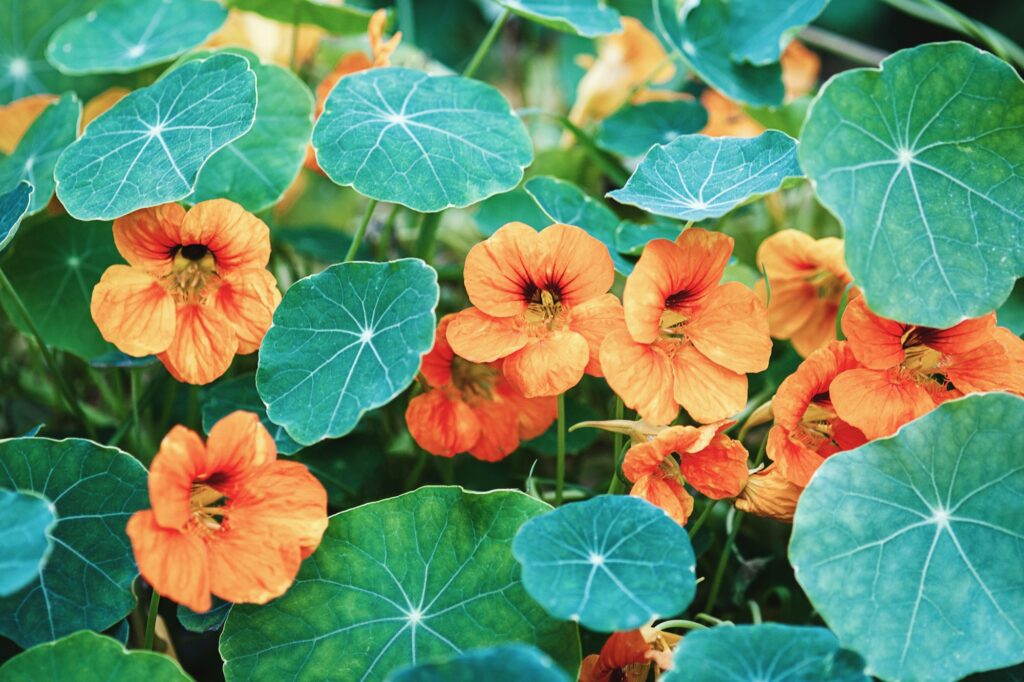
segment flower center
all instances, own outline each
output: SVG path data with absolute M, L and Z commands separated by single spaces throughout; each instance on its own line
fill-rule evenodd
M 838 448 L 839 444 L 833 439 L 833 421 L 837 416 L 831 405 L 829 395 L 826 393 L 817 395 L 809 404 L 800 422 L 800 428 L 795 435 L 797 440 L 813 450 L 818 450 L 822 445 L 829 443 Z
M 817 297 L 822 300 L 830 300 L 839 301 L 842 297 L 844 285 L 840 278 L 830 271 L 826 270 L 822 270 L 817 272 L 806 280 L 816 288 L 817 292 Z
M 473 396 L 488 400 L 493 397 L 493 383 L 498 374 L 496 369 L 487 364 L 471 362 L 455 355 L 452 362 L 452 384 L 467 396 Z
M 193 483 L 190 499 L 190 508 L 192 519 L 192 527 L 206 533 L 212 533 L 220 529 L 223 521 L 227 514 L 226 505 L 228 498 L 207 483 Z
M 200 300 L 209 278 L 217 276 L 215 260 L 213 254 L 205 244 L 189 244 L 179 247 L 174 254 L 172 272 L 170 276 L 172 293 L 182 302 L 196 302 Z
M 525 314 L 525 321 L 531 325 L 545 325 L 549 330 L 553 330 L 558 322 L 562 319 L 565 309 L 561 302 L 561 296 L 556 287 L 542 289 L 531 286 L 525 293 L 528 304 Z

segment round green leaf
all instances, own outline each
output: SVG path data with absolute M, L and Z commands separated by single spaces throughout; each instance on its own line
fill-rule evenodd
M 1024 399 L 1006 394 L 978 394 L 944 404 L 889 437 L 831 457 L 816 472 L 798 505 L 789 553 L 796 577 L 819 613 L 845 646 L 865 656 L 873 674 L 886 679 L 955 681 L 970 673 L 1024 662 L 1024 573 L 1012 558 L 1024 556 L 1024 468 L 1020 456 L 1024 449 Z
M 687 3 L 677 10 L 676 0 L 654 0 L 654 27 L 662 40 L 670 46 L 673 53 L 689 67 L 705 82 L 733 100 L 756 106 L 776 106 L 782 104 L 784 95 L 780 64 L 776 63 L 761 66 L 733 61 L 729 30 L 729 3 L 725 0 L 702 0 L 698 3 Z
M 628 274 L 632 271 L 633 263 L 621 255 L 615 247 L 615 232 L 620 220 L 611 209 L 602 202 L 588 195 L 575 185 L 569 182 L 549 176 L 538 176 L 531 179 L 525 183 L 524 187 L 540 208 L 553 222 L 573 225 L 582 228 L 605 245 L 608 250 L 616 270 L 621 273 Z
M 309 445 L 327 437 L 339 437 L 352 431 L 365 411 L 387 404 L 411 383 L 419 368 L 421 357 L 431 349 L 434 340 L 435 310 L 439 295 L 436 272 L 419 259 L 403 259 L 386 263 L 354 262 L 338 264 L 295 283 L 286 293 L 260 348 L 256 385 L 272 422 L 284 427 L 289 435 L 300 444 Z
M 32 492 L 17 492 L 0 488 L 0 596 L 9 596 L 37 578 L 52 550 L 50 534 L 56 522 L 56 511 L 51 502 L 43 496 Z
M 812 105 L 802 133 L 800 160 L 823 203 L 842 221 L 845 229 L 845 258 L 875 313 L 907 323 L 942 328 L 993 310 L 1008 297 L 1016 276 L 1024 273 L 1024 86 L 1010 65 L 965 43 L 928 44 L 899 52 L 884 61 L 880 69 L 851 70 L 831 79 Z
M 66 94 L 57 101 L 49 105 L 30 126 L 11 155 L 0 159 L 0 191 L 14 190 L 21 181 L 28 181 L 33 187 L 28 214 L 34 214 L 45 208 L 53 195 L 55 186 L 54 169 L 60 155 L 76 138 L 81 110 L 80 102 L 74 94 Z
M 624 187 L 606 194 L 620 203 L 634 205 L 652 213 L 684 220 L 700 220 L 724 215 L 740 204 L 779 189 L 785 180 L 803 175 L 797 160 L 797 142 L 783 133 L 770 130 L 752 139 L 694 135 L 683 136 L 666 145 L 655 145 L 644 157 Z
M 197 613 L 183 605 L 178 605 L 176 611 L 177 618 L 183 627 L 191 632 L 200 633 L 207 632 L 219 629 L 224 623 L 232 604 L 213 595 L 212 600 L 212 607 L 204 613 Z
M 382 201 L 399 203 L 420 212 L 434 212 L 453 207 L 464 207 L 517 186 L 533 157 L 531 141 L 521 120 L 515 116 L 499 90 L 481 82 L 456 76 L 433 76 L 408 68 L 376 68 L 346 76 L 331 92 L 313 132 L 313 143 L 320 166 L 336 184 L 353 187 L 363 195 Z
M 306 85 L 289 70 L 272 64 L 262 64 L 256 54 L 237 48 L 229 48 L 219 53 L 237 54 L 247 58 L 256 75 L 258 101 L 255 120 L 251 130 L 212 156 L 202 168 L 193 194 L 188 200 L 195 203 L 212 198 L 228 198 L 255 214 L 277 203 L 298 175 L 305 158 L 313 126 L 313 97 Z
M 616 10 L 608 6 L 604 0 L 497 0 L 499 4 L 521 16 L 556 30 L 592 38 L 622 31 L 622 26 L 619 14 Z
M 770 64 L 779 61 L 782 52 L 796 33 L 816 18 L 827 6 L 829 0 L 730 0 L 728 4 L 729 21 L 726 36 L 731 49 L 731 58 L 737 62 L 748 62 L 758 65 Z
M 134 71 L 175 58 L 189 49 L 206 41 L 225 21 L 228 12 L 215 0 L 106 0 L 90 12 L 66 23 L 53 34 L 47 48 L 47 59 L 62 72 L 69 75 Z
M 474 219 L 478 229 L 483 236 L 488 237 L 509 222 L 522 222 L 538 230 L 542 229 L 551 223 L 550 218 L 539 208 L 534 200 L 522 187 L 504 193 L 495 195 L 479 203 L 476 208 Z
M 637 497 L 618 495 L 603 495 L 584 502 L 567 505 L 525 523 L 513 541 L 513 554 L 523 567 L 523 587 L 554 617 L 576 621 L 589 629 L 606 632 L 636 628 L 653 619 L 676 615 L 688 606 L 696 591 L 695 557 L 686 531 L 662 510 Z
M 0 253 L 9 244 L 16 234 L 22 219 L 28 212 L 33 192 L 33 187 L 28 181 L 22 180 L 14 188 L 0 196 Z
M 485 679 L 491 682 L 519 682 L 523 680 L 534 682 L 569 682 L 569 677 L 545 654 L 532 646 L 520 644 L 507 644 L 471 651 L 445 662 L 426 664 L 403 669 L 388 677 L 388 682 L 477 682 Z
M 57 524 L 51 533 L 54 550 L 39 577 L 12 595 L 0 598 L 0 634 L 27 648 L 81 629 L 104 630 L 124 618 L 136 603 L 131 587 L 137 572 L 132 550 L 124 529 L 131 514 L 147 505 L 147 474 L 141 463 L 122 451 L 80 439 L 17 438 L 0 442 L 0 487 L 38 493 L 51 500 L 56 509 Z
M 642 224 L 633 221 L 625 220 L 617 226 L 615 234 L 616 249 L 621 253 L 639 257 L 647 243 L 655 239 L 666 239 L 673 241 L 680 235 L 682 225 L 671 221 L 666 221 L 662 223 Z
M 250 374 L 226 380 L 221 380 L 211 386 L 202 389 L 201 410 L 204 432 L 209 433 L 214 424 L 234 411 L 242 410 L 259 415 L 260 421 L 272 436 L 280 454 L 291 455 L 301 449 L 302 445 L 290 438 L 284 428 L 270 421 L 266 414 L 266 409 L 256 389 L 254 374 Z
M 17 243 L 3 269 L 31 315 L 45 342 L 87 360 L 113 351 L 114 347 L 103 339 L 92 318 L 90 310 L 92 290 L 108 266 L 122 262 L 114 244 L 109 224 L 83 225 L 65 216 L 33 224 L 20 231 Z M 30 329 L 5 295 L 0 294 L 0 301 L 19 330 L 29 335 Z
M 454 487 L 425 487 L 401 496 L 361 506 L 333 516 L 318 551 L 304 563 L 294 585 L 284 596 L 262 607 L 233 606 L 220 641 L 227 680 L 312 679 L 383 680 L 389 672 L 414 663 L 444 661 L 469 649 L 513 642 L 537 644 L 569 671 L 579 668 L 580 654 L 575 624 L 553 621 L 522 589 L 519 569 L 508 546 L 521 523 L 549 509 L 548 505 L 515 490 L 475 494 Z
M 841 649 L 835 636 L 825 628 L 792 626 L 772 623 L 758 625 L 722 626 L 690 632 L 683 639 L 673 655 L 673 668 L 662 677 L 663 682 L 868 682 L 870 678 L 865 674 L 863 661 L 855 653 Z
M 148 682 L 191 682 L 192 678 L 183 671 L 176 661 L 165 655 L 147 651 L 127 651 L 124 646 L 113 639 L 90 631 L 80 631 L 53 642 L 38 645 L 12 658 L 0 668 L 0 677 L 9 682 L 105 682 L 112 680 L 144 680 Z
M 335 35 L 365 34 L 373 10 L 362 7 L 351 1 L 342 3 L 337 0 L 228 0 L 228 5 L 233 8 L 256 13 L 286 24 L 299 23 L 316 25 Z
M 187 63 L 169 72 L 151 86 L 137 90 L 126 96 L 88 126 L 84 134 L 64 151 L 56 166 L 57 195 L 70 214 L 81 220 L 114 219 L 138 209 L 182 199 L 192 193 L 199 171 L 210 156 L 252 128 L 256 107 L 256 77 L 244 58 L 228 54 L 221 54 L 205 60 Z
M 656 101 L 623 107 L 601 123 L 596 139 L 600 146 L 612 152 L 626 156 L 642 156 L 655 144 L 667 144 L 682 135 L 697 133 L 707 124 L 707 113 L 698 100 Z

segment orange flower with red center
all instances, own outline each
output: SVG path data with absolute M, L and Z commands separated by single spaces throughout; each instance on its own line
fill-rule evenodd
M 585 373 L 602 376 L 598 355 L 602 340 L 612 330 L 622 326 L 622 308 L 614 295 L 606 293 L 614 281 L 614 269 L 606 247 L 579 227 L 556 224 L 538 232 L 523 223 L 509 223 L 470 250 L 465 262 L 464 280 L 472 307 L 457 314 L 447 328 L 447 339 L 456 355 L 476 363 L 489 363 L 503 359 L 502 372 L 514 388 L 527 398 L 559 395 L 578 383 Z
M 871 440 L 890 435 L 902 425 L 924 414 L 946 400 L 975 392 L 988 391 L 1006 391 L 1024 395 L 1024 342 L 1007 330 L 996 327 L 995 313 L 964 321 L 948 329 L 936 329 L 906 324 L 880 317 L 869 310 L 863 297 L 857 297 L 848 304 L 842 320 L 842 328 L 852 352 L 863 367 L 842 372 L 831 384 L 830 391 L 836 411 L 843 420 L 857 427 Z
M 836 321 L 843 294 L 852 277 L 846 267 L 843 254 L 843 240 L 835 238 L 815 239 L 797 230 L 784 230 L 770 236 L 761 243 L 757 255 L 758 267 L 766 274 L 770 289 L 769 297 L 763 279 L 756 284 L 755 291 L 768 302 L 769 323 L 772 337 L 790 340 L 800 356 L 806 357 L 836 338 Z
M 178 425 L 165 436 L 151 466 L 148 482 L 151 509 L 134 513 L 126 527 L 141 575 L 161 594 L 199 613 L 211 608 L 211 593 L 233 603 L 264 603 L 283 594 L 293 582 L 302 560 L 316 549 L 328 524 L 326 490 L 301 463 L 277 460 L 275 443 L 255 414 L 238 411 L 215 423 L 205 444 L 195 432 Z
M 830 387 L 837 376 L 860 365 L 846 342 L 832 341 L 825 347 L 811 354 L 794 372 L 781 383 L 772 403 L 775 423 L 769 432 L 765 451 L 783 477 L 797 486 L 806 487 L 813 473 L 826 458 L 838 452 L 858 447 L 867 441 L 863 433 L 838 417 L 830 392 Z
M 434 348 L 424 357 L 421 372 L 427 391 L 411 400 L 406 411 L 406 423 L 413 438 L 423 449 L 435 455 L 450 457 L 461 452 L 467 452 L 478 459 L 486 461 L 499 461 L 517 449 L 521 439 L 531 439 L 543 434 L 557 416 L 557 400 L 553 397 L 526 398 L 516 391 L 502 375 L 498 366 L 492 363 L 473 363 L 454 354 L 446 338 L 447 329 L 454 316 L 448 314 L 438 324 Z
M 171 374 L 180 381 L 195 384 L 207 384 L 224 374 L 236 353 L 245 354 L 257 351 L 281 297 L 274 278 L 266 269 L 270 254 L 269 230 L 263 222 L 231 201 L 220 199 L 198 203 L 187 212 L 176 203 L 140 210 L 116 220 L 113 226 L 114 243 L 129 265 L 109 266 L 92 292 L 91 314 L 103 337 L 129 356 L 157 355 Z
M 579 682 L 644 682 L 647 678 L 652 662 L 660 672 L 671 668 L 672 660 L 671 652 L 681 639 L 679 635 L 661 631 L 646 626 L 640 629 L 613 633 L 606 641 L 599 654 L 591 654 L 584 659 L 581 666 Z
M 737 282 L 720 283 L 732 250 L 733 239 L 724 234 L 693 228 L 685 230 L 674 242 L 663 239 L 650 241 L 625 285 L 623 300 L 626 328 L 609 332 L 600 350 L 601 367 L 611 388 L 648 423 L 669 424 L 676 418 L 680 405 L 698 422 L 708 423 L 724 419 L 743 409 L 747 395 L 746 373 L 765 370 L 771 353 L 767 311 L 754 292 Z

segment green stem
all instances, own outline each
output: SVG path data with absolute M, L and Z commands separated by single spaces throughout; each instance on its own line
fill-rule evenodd
M 707 629 L 707 626 L 704 625 L 691 620 L 679 619 L 675 619 L 662 622 L 654 626 L 654 630 L 663 631 L 667 629 L 681 629 L 692 630 Z
M 67 406 L 71 412 L 83 425 L 91 439 L 95 439 L 95 434 L 92 424 L 86 417 L 71 388 L 66 382 L 62 373 L 57 365 L 55 358 L 43 339 L 39 330 L 19 295 L 4 272 L 0 269 L 0 286 L 7 295 L 14 307 L 25 323 L 35 340 L 41 356 L 52 376 Z
M 741 525 L 743 517 L 743 512 L 734 510 L 733 523 L 728 535 L 727 540 L 718 561 L 706 604 L 704 610 L 706 613 L 712 611 L 718 597 L 728 560 L 732 552 L 732 548 Z
M 694 538 L 702 526 L 710 516 L 711 512 L 719 500 L 711 500 L 709 499 L 706 504 L 705 508 L 694 522 L 688 532 L 690 538 Z
M 405 490 L 411 490 L 417 486 L 421 477 L 423 471 L 430 456 L 425 450 L 418 448 L 417 459 L 405 482 Z
M 394 204 L 385 221 L 382 228 L 376 245 L 375 254 L 376 261 L 385 261 L 390 251 L 395 224 L 401 205 L 396 203 Z
M 766 447 L 768 439 L 768 434 L 767 431 L 765 435 L 762 439 L 757 452 L 753 465 L 754 469 L 760 466 L 764 459 L 766 454 Z
M 405 41 L 413 45 L 417 44 L 415 29 L 415 14 L 413 4 L 413 0 L 397 0 L 397 5 L 398 21 L 399 27 L 403 34 Z
M 624 434 L 615 431 L 613 439 L 613 453 L 617 458 L 622 450 Z M 624 420 L 624 404 L 620 396 L 616 396 L 614 412 L 614 419 L 619 420 Z M 617 479 L 617 469 L 614 475 Z
M 510 9 L 505 9 L 495 20 L 463 72 L 463 76 L 469 78 L 474 74 L 493 45 L 499 35 L 501 30 L 511 13 Z
M 141 370 L 137 368 L 129 368 L 130 389 L 130 393 L 132 420 L 135 430 L 135 450 L 138 454 L 143 448 L 143 431 L 141 422 L 139 416 L 139 373 Z
M 440 211 L 436 213 L 425 213 L 420 225 L 416 243 L 415 252 L 416 256 L 428 263 L 432 262 L 436 249 L 437 234 L 441 216 Z
M 151 598 L 148 612 L 147 613 L 147 621 L 143 648 L 146 650 L 154 650 L 155 636 L 155 627 L 160 599 L 159 593 L 154 588 Z
M 373 213 L 379 201 L 372 199 L 367 206 L 360 225 L 357 230 L 346 256 L 344 262 L 351 262 L 355 257 L 357 252 L 363 241 L 367 227 L 372 217 Z
M 299 37 L 301 2 L 296 0 L 294 4 L 294 11 L 293 20 L 291 26 L 291 39 L 289 65 L 290 70 L 294 73 L 297 73 L 298 59 L 298 41 Z
M 565 470 L 565 446 L 566 432 L 565 401 L 564 394 L 558 394 L 557 403 L 558 414 L 557 421 L 557 446 L 556 479 L 555 506 L 560 506 L 563 501 Z
M 871 66 L 875 66 L 888 56 L 887 52 L 851 39 L 814 26 L 809 26 L 801 31 L 799 38 L 810 45 L 848 59 L 853 62 Z
M 629 178 L 628 174 L 617 162 L 613 162 L 597 145 L 593 137 L 570 121 L 566 116 L 556 115 L 555 117 L 565 129 L 569 130 L 590 156 L 602 169 L 607 176 L 620 185 L 625 185 Z
M 187 400 L 187 422 L 189 427 L 198 431 L 201 427 L 200 420 L 199 391 L 199 387 L 195 385 L 190 385 Z

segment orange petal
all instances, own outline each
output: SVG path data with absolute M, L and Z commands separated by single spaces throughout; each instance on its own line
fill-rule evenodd
M 410 434 L 419 446 L 434 455 L 449 457 L 461 452 L 467 452 L 480 439 L 481 425 L 475 413 L 455 392 L 444 389 L 434 389 L 415 397 L 409 402 L 405 415 L 406 423 Z
M 220 285 L 215 295 L 214 305 L 226 318 L 234 329 L 238 342 L 237 354 L 247 354 L 257 351 L 264 336 L 271 325 L 273 314 L 281 300 L 281 295 L 274 276 L 265 269 L 230 270 L 220 281 Z
M 687 482 L 697 490 L 713 499 L 723 499 L 737 496 L 743 488 L 748 478 L 747 462 L 748 453 L 741 443 L 722 434 L 718 434 L 707 447 L 695 452 L 686 453 L 680 456 L 680 470 Z
M 692 345 L 687 344 L 682 347 L 672 360 L 673 374 L 673 393 L 675 401 L 684 408 L 694 420 L 703 423 L 720 421 L 740 412 L 745 405 L 747 396 L 747 376 L 736 373 L 711 361 Z
M 181 230 L 186 210 L 174 202 L 154 207 L 141 209 L 115 220 L 113 224 L 113 234 L 116 247 L 128 263 L 135 267 L 143 269 L 157 276 L 165 275 L 170 272 L 176 250 L 182 243 Z
M 714 289 L 704 301 L 685 327 L 686 335 L 700 352 L 715 363 L 739 373 L 762 371 L 767 368 L 771 353 L 771 343 L 766 309 L 753 292 L 738 282 L 730 282 Z
M 1019 394 L 1024 393 L 1024 363 L 1020 362 L 1024 354 L 1024 341 L 1008 330 L 999 328 L 992 335 L 992 340 L 967 352 L 948 356 L 948 364 L 942 369 L 945 375 L 957 389 L 963 392 L 1007 391 Z
M 595 376 L 603 376 L 600 361 L 600 349 L 605 337 L 614 331 L 625 330 L 622 305 L 613 294 L 607 293 L 594 298 L 571 310 L 570 328 L 585 338 L 589 348 L 589 361 L 585 372 Z
M 530 227 L 522 223 L 514 222 L 503 226 L 486 240 L 477 244 L 471 248 L 465 260 L 464 273 L 465 288 L 472 304 L 486 314 L 499 317 L 509 317 L 524 312 L 527 306 L 526 292 L 533 282 L 530 264 L 537 259 L 536 250 L 537 233 Z
M 272 536 L 275 543 L 300 547 L 304 556 L 308 556 L 318 547 L 327 525 L 327 494 L 323 486 L 300 462 L 275 460 L 257 469 L 229 502 L 229 521 L 241 515 L 247 523 L 259 528 L 262 533 Z
M 207 440 L 205 466 L 199 472 L 199 477 L 204 478 L 215 474 L 218 482 L 211 485 L 231 497 L 236 496 L 248 483 L 249 476 L 258 468 L 275 460 L 277 455 L 276 445 L 272 437 L 253 412 L 235 411 L 221 419 L 210 429 Z
M 661 430 L 653 440 L 634 445 L 627 452 L 622 463 L 622 471 L 628 479 L 635 482 L 643 476 L 652 474 L 658 471 L 663 460 L 671 453 L 691 453 L 698 452 L 709 446 L 719 431 L 720 424 L 699 427 L 687 426 L 672 426 Z
M 599 654 L 601 665 L 610 670 L 616 670 L 624 668 L 630 665 L 646 663 L 646 655 L 651 647 L 644 638 L 640 630 L 631 630 L 613 633 L 602 647 Z
M 978 318 L 965 320 L 950 328 L 941 330 L 920 328 L 918 332 L 923 344 L 942 353 L 964 353 L 972 350 L 991 340 L 993 331 L 996 326 L 996 315 L 994 312 Z
M 797 98 L 810 93 L 816 84 L 821 65 L 821 61 L 817 54 L 810 50 L 797 40 L 792 40 L 781 56 L 782 78 L 784 85 L 787 101 Z
M 718 137 L 723 136 L 749 138 L 755 137 L 764 132 L 765 127 L 746 114 L 742 107 L 715 90 L 708 88 L 701 93 L 700 101 L 709 114 L 706 126 L 699 132 L 704 135 Z
M 803 488 L 790 482 L 775 466 L 772 465 L 749 477 L 743 490 L 735 502 L 735 507 L 742 511 L 786 522 L 792 522 L 798 500 Z
M 771 284 L 769 296 L 763 280 L 759 280 L 755 285 L 755 292 L 761 301 L 768 300 L 768 312 L 771 335 L 779 339 L 787 339 L 799 332 L 815 312 L 816 305 L 819 301 L 815 287 L 805 280 L 773 278 L 769 275 Z
M 474 457 L 483 461 L 495 462 L 503 459 L 514 452 L 519 447 L 519 425 L 518 416 L 507 403 L 488 400 L 481 400 L 473 405 L 472 409 L 480 425 L 479 440 L 467 451 Z
M 885 369 L 896 366 L 903 361 L 905 355 L 903 347 L 902 336 L 908 327 L 900 323 L 877 316 L 867 306 L 864 296 L 858 296 L 849 301 L 842 318 L 841 327 L 855 356 L 865 366 L 874 369 Z
M 694 500 L 679 481 L 660 477 L 659 475 L 644 476 L 633 485 L 630 494 L 642 498 L 664 510 L 671 518 L 681 525 L 685 525 L 693 510 Z
M 447 327 L 446 338 L 455 354 L 473 362 L 481 363 L 494 361 L 512 354 L 525 346 L 530 339 L 509 317 L 493 317 L 479 309 L 471 307 L 456 314 Z
M 83 107 L 81 123 L 81 129 L 83 130 L 93 121 L 107 111 L 131 92 L 128 88 L 115 86 L 109 88 L 101 93 L 90 99 Z
M 511 408 L 518 416 L 519 436 L 523 441 L 538 437 L 546 431 L 557 417 L 557 396 L 545 396 L 533 398 L 526 398 L 516 390 L 502 377 L 496 384 L 494 389 L 496 393 L 506 405 L 505 410 Z
M 200 477 L 213 473 L 209 466 L 206 447 L 200 437 L 193 431 L 178 424 L 172 428 L 161 441 L 160 447 L 151 464 L 148 480 L 149 497 L 155 521 L 165 528 L 176 530 L 184 529 L 191 519 L 190 501 L 193 483 Z
M 40 94 L 21 98 L 4 106 L 0 106 L 0 154 L 9 155 L 14 152 L 25 133 L 38 116 L 51 104 L 57 100 L 56 95 Z
M 236 203 L 225 199 L 213 199 L 196 204 L 185 215 L 181 225 L 181 244 L 203 244 L 213 253 L 218 272 L 223 276 L 234 270 L 266 268 L 270 255 L 270 233 L 265 223 Z
M 157 278 L 143 270 L 123 265 L 114 265 L 107 269 L 93 290 L 90 308 L 91 315 L 104 339 L 114 344 L 124 353 L 138 357 L 154 354 L 166 350 L 174 338 L 176 326 L 175 301 Z
M 868 439 L 882 438 L 893 433 L 902 425 L 928 412 L 935 406 L 935 402 L 926 390 L 911 380 L 900 378 L 899 373 L 867 369 L 854 369 L 841 373 L 830 385 L 831 401 L 841 419 L 861 430 Z
M 623 401 L 626 406 L 637 411 L 644 420 L 657 425 L 669 424 L 676 418 L 679 409 L 672 392 L 673 372 L 671 361 L 659 345 L 636 343 L 628 331 L 620 330 L 608 335 L 602 344 L 600 355 L 601 366 L 608 384 Z
M 614 267 L 607 249 L 603 244 L 578 226 L 554 224 L 540 231 L 533 243 L 535 251 L 533 261 L 527 261 L 533 284 L 543 289 L 553 285 L 557 289 L 562 303 L 572 309 L 607 292 L 614 282 Z
M 210 575 L 206 545 L 199 536 L 163 527 L 157 523 L 154 515 L 149 509 L 135 513 L 128 521 L 126 531 L 131 543 L 140 574 L 159 594 L 200 613 L 207 611 L 211 608 L 210 588 Z
M 589 350 L 586 339 L 574 331 L 555 331 L 534 340 L 521 349 L 506 357 L 503 364 L 503 373 L 511 385 L 525 397 L 554 396 L 561 394 L 579 383 L 589 362 Z
M 158 356 L 173 377 L 185 383 L 202 385 L 212 382 L 226 372 L 238 348 L 238 340 L 233 327 L 228 318 L 213 306 L 190 304 L 179 307 L 177 311 L 176 333 L 173 341 L 166 351 Z
M 456 315 L 450 314 L 441 318 L 436 329 L 434 346 L 428 354 L 423 357 L 420 371 L 430 386 L 436 387 L 444 386 L 452 381 L 452 365 L 455 354 L 448 342 L 446 337 L 448 326 Z
M 818 452 L 800 441 L 795 432 L 791 432 L 781 425 L 776 423 L 769 431 L 765 450 L 781 475 L 794 484 L 803 487 L 807 485 L 811 477 L 824 460 L 826 455 Z
M 836 323 L 838 315 L 838 305 L 832 301 L 817 299 L 811 310 L 811 315 L 805 320 L 805 324 L 792 334 L 791 341 L 796 351 L 803 357 L 807 357 L 815 351 L 826 346 L 831 341 L 836 340 Z
M 776 423 L 790 430 L 795 429 L 803 418 L 811 402 L 823 394 L 828 394 L 830 385 L 837 375 L 847 370 L 860 367 L 847 342 L 833 341 L 825 347 L 811 354 L 800 364 L 795 372 L 782 381 L 772 401 L 772 409 Z
M 282 545 L 272 540 L 273 535 L 261 526 L 256 519 L 250 520 L 228 521 L 214 540 L 208 543 L 211 592 L 230 602 L 263 604 L 285 593 L 294 581 L 302 560 L 301 548 L 293 544 Z
M 380 67 L 390 66 L 390 55 L 396 50 L 401 39 L 401 32 L 395 33 L 390 40 L 384 41 L 382 37 L 388 21 L 387 10 L 379 9 L 371 17 L 368 27 L 368 33 L 373 59 L 373 66 Z

